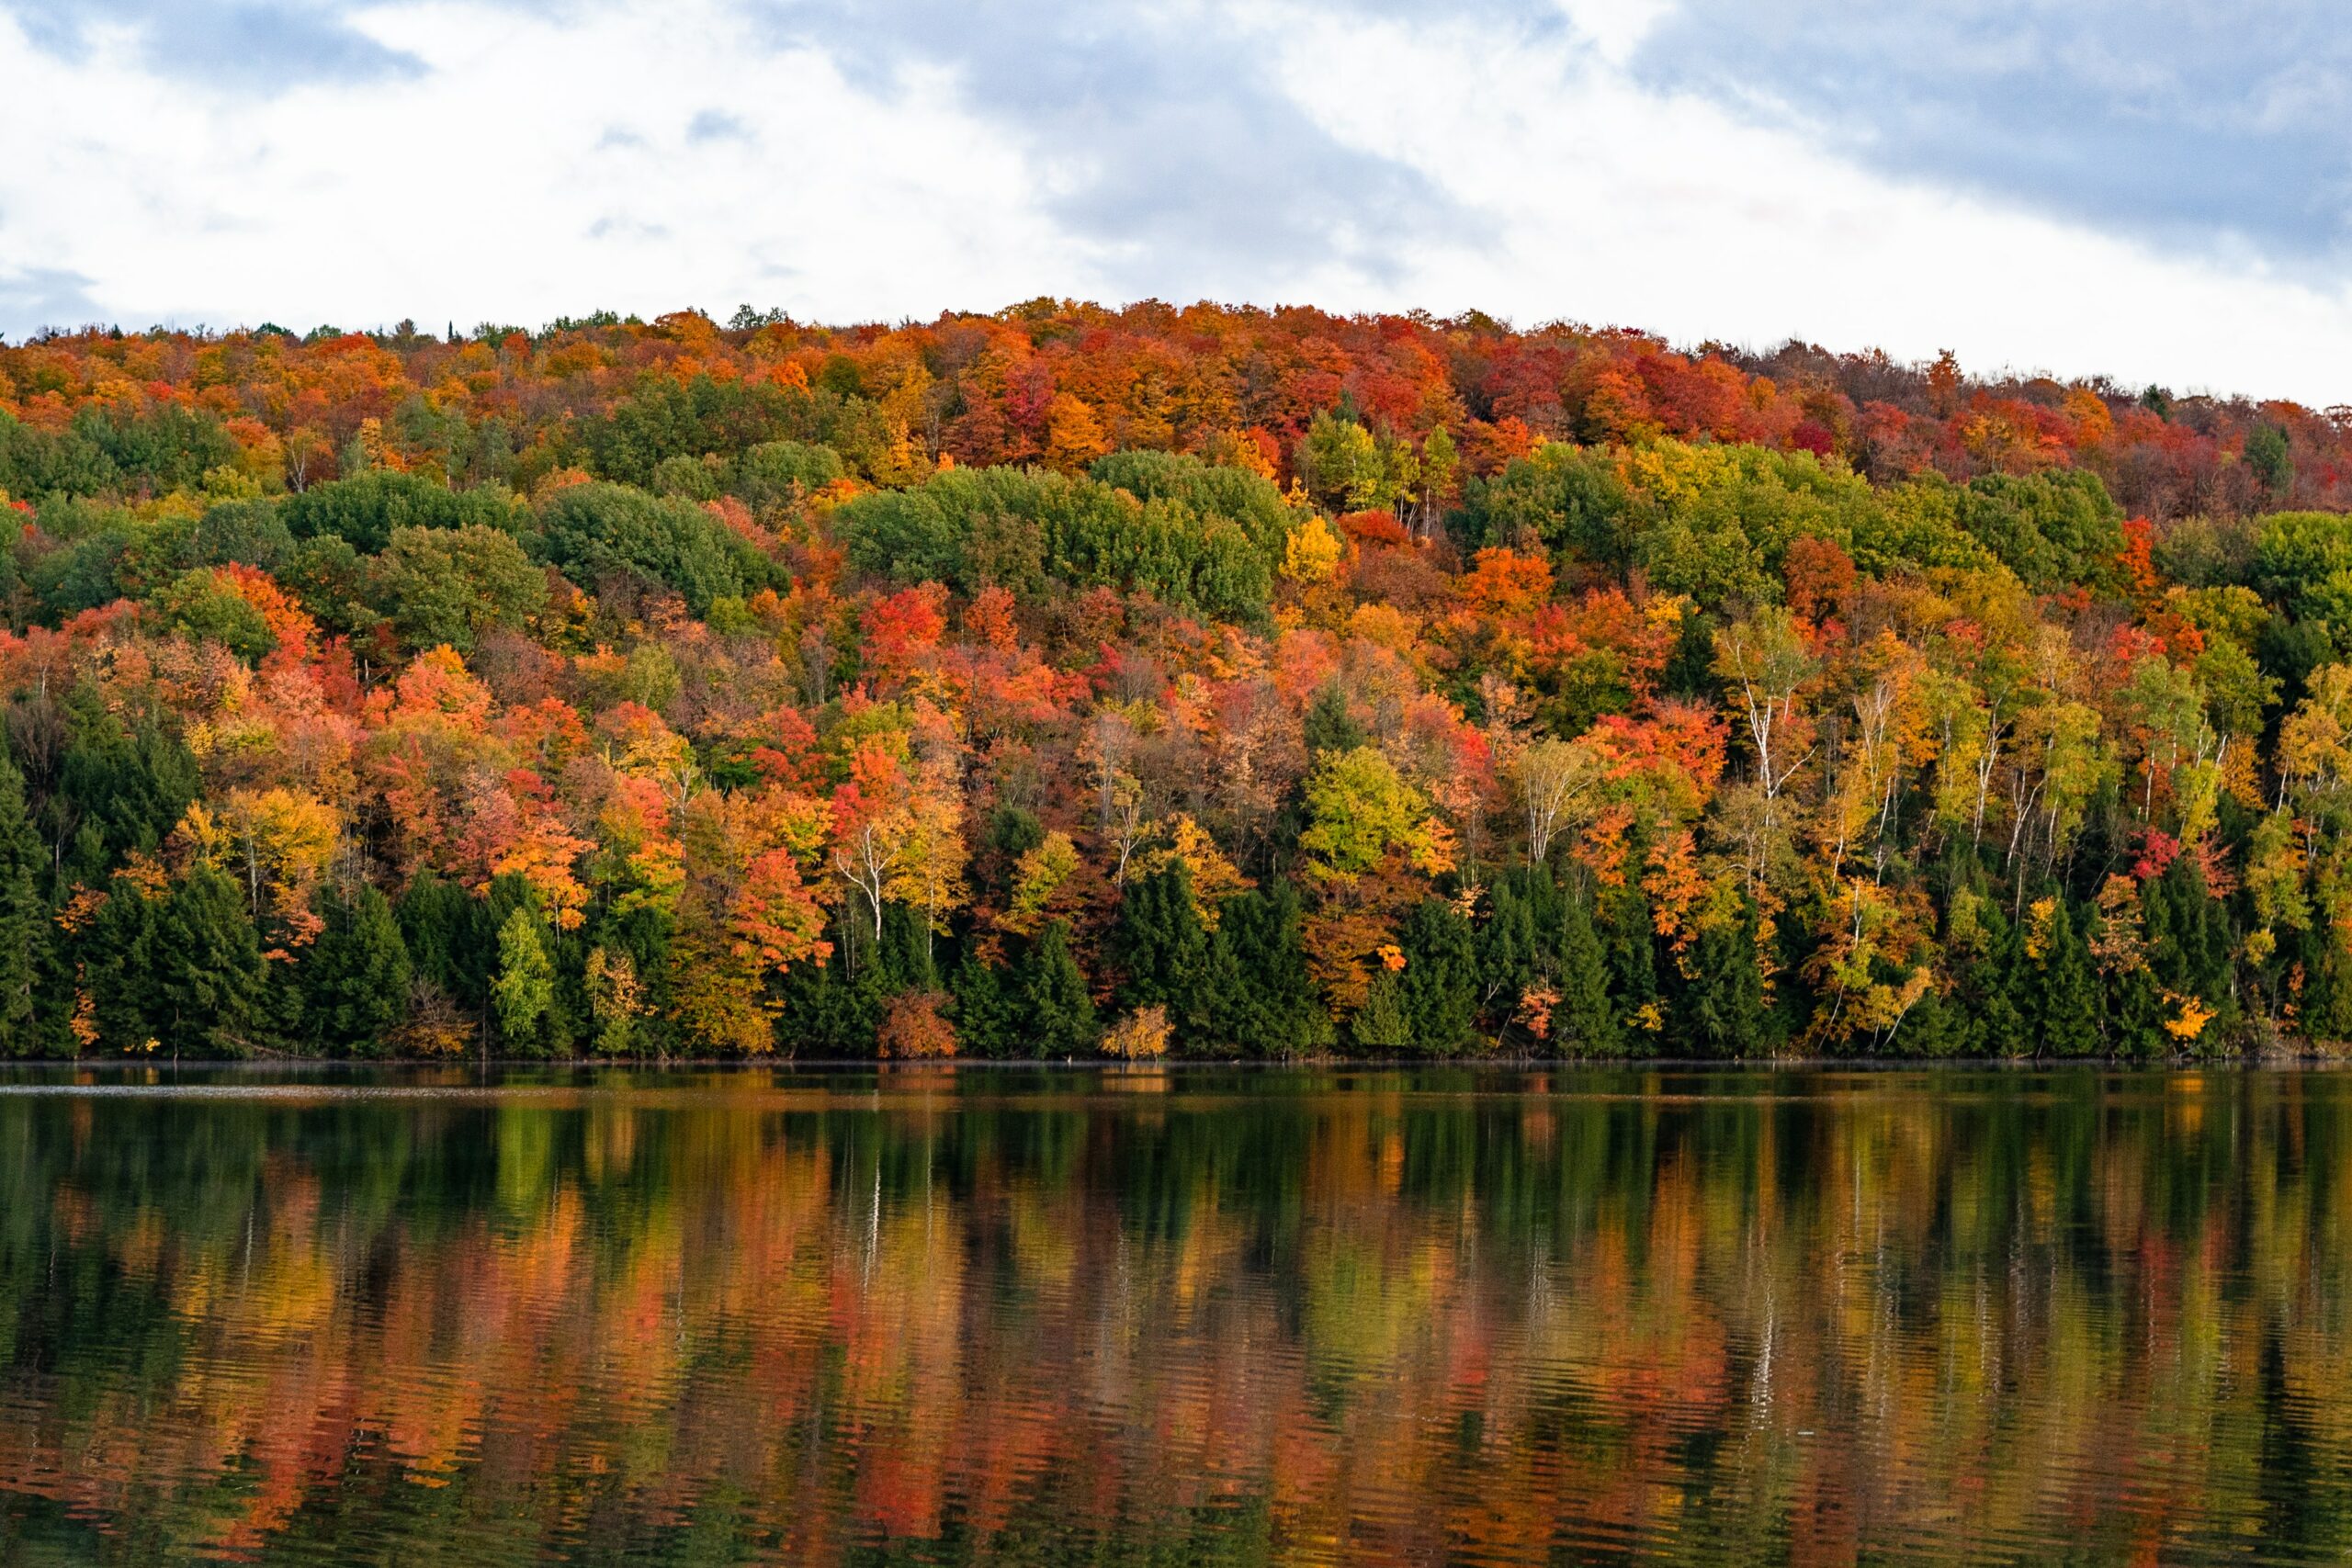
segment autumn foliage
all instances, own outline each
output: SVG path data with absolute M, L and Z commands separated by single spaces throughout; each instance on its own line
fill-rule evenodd
M 1045 301 L 893 329 L 680 315 L 449 333 L 55 333 L 0 350 L 0 610 L 8 768 L 0 782 L 0 1050 L 672 1055 L 1473 1054 L 2178 1053 L 2352 1035 L 2352 415 L 1902 366 L 1792 344 L 1761 356 L 1571 326 Z

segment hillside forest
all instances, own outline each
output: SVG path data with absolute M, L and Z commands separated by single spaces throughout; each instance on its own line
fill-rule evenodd
M 918 324 L 812 327 L 771 310 L 370 333 L 89 329 L 0 345 L 0 1053 L 19 1055 L 982 1056 L 2197 1056 L 2332 1046 L 2352 1029 L 2352 412 L 1902 364 L 1792 343 L 1767 355 L 1557 323 L 1045 301 Z

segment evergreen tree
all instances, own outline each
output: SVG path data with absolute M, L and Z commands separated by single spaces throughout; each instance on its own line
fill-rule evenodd
M 1076 1055 L 1092 1050 L 1097 1034 L 1095 1012 L 1084 976 L 1071 951 L 1069 924 L 1058 919 L 1049 923 L 1039 935 L 1027 956 L 1023 991 L 1027 1009 L 1025 1026 L 1032 1055 L 1040 1057 Z
M 1303 938 L 1303 916 L 1297 890 L 1287 879 L 1273 879 L 1259 891 L 1238 894 L 1223 902 L 1204 987 L 1212 1041 L 1260 1057 L 1288 1058 L 1310 1054 L 1333 1043 L 1333 1025 L 1307 968 Z
M 1507 1013 L 1517 998 L 1538 982 L 1551 966 L 1546 958 L 1538 898 L 1531 896 L 1538 877 L 1548 889 L 1551 876 L 1547 867 L 1516 868 L 1498 878 L 1493 886 L 1488 918 L 1476 933 L 1482 998 Z
M 130 728 L 109 709 L 96 686 L 87 682 L 76 688 L 66 703 L 66 746 L 46 810 L 52 837 L 66 845 L 61 870 L 64 885 L 100 886 L 131 852 L 154 852 L 198 795 L 200 781 L 193 754 L 150 718 Z
M 1128 883 L 1108 941 L 1108 957 L 1125 974 L 1117 993 L 1122 1007 L 1132 1010 L 1161 1005 L 1179 1024 L 1181 1035 L 1196 1035 L 1207 1022 L 1203 981 L 1210 942 L 1193 904 L 1189 874 L 1181 861 Z
M 2081 928 L 2063 895 L 2055 897 L 2044 936 L 2033 1021 L 2037 1055 L 2081 1056 L 2098 1054 L 2101 1045 L 2098 989 Z
M 414 976 L 432 984 L 458 1006 L 480 1015 L 488 1009 L 498 953 L 499 927 L 492 922 L 487 901 L 472 897 L 465 888 L 427 870 L 414 877 L 395 908 Z
M 1326 752 L 1345 753 L 1364 745 L 1370 739 L 1368 732 L 1350 714 L 1345 692 L 1336 681 L 1321 687 L 1303 720 L 1303 739 L 1310 760 Z
M 1553 1015 L 1553 1048 L 1560 1055 L 1590 1056 L 1610 1055 L 1619 1049 L 1619 1024 L 1608 990 L 1608 973 L 1604 950 L 1584 897 L 1571 889 L 1560 901 L 1557 984 L 1560 996 Z
M 1419 1043 L 1404 1003 L 1402 982 L 1396 974 L 1385 972 L 1373 978 L 1365 1001 L 1350 1021 L 1351 1039 L 1358 1049 L 1372 1054 L 1391 1054 L 1409 1049 Z
M 161 1045 L 164 1024 L 153 1010 L 158 996 L 148 982 L 157 964 L 156 941 L 161 898 L 130 877 L 117 876 L 108 886 L 106 898 L 80 941 L 84 976 L 91 1003 L 91 1018 L 100 1047 L 119 1051 L 138 1051 L 152 1040 Z
M 1656 931 L 1647 898 L 1631 878 L 1603 894 L 1599 906 L 1603 918 L 1602 934 L 1611 990 L 1615 1001 L 1617 1018 L 1625 1028 L 1627 1043 L 1647 1040 L 1656 1028 L 1661 1002 L 1656 967 Z
M 164 1044 L 175 1054 L 183 1050 L 236 1051 L 242 1048 L 260 1007 L 264 985 L 263 961 L 243 891 L 221 872 L 199 862 L 154 908 L 150 970 L 143 979 L 153 993 L 148 1010 Z
M 1398 997 L 1415 1050 L 1438 1055 L 1461 1053 L 1479 1043 L 1475 1026 L 1479 967 L 1471 927 L 1451 903 L 1435 897 L 1425 899 L 1408 914 L 1400 931 L 1398 944 L 1406 955 L 1406 965 L 1399 977 Z
M 955 972 L 950 987 L 955 1001 L 953 1019 L 958 1036 L 959 1050 L 963 1055 L 984 1057 L 1001 1057 L 1014 1055 L 1019 1039 L 1019 1020 L 1016 999 L 1008 993 L 1002 970 L 968 948 Z
M 1888 1043 L 1893 1055 L 1934 1058 L 1954 1055 L 1965 1049 L 1966 1031 L 1962 1013 L 1941 990 L 1931 987 L 1919 998 L 1899 1022 Z
M 2216 1015 L 2199 1039 L 2210 1042 L 2235 1018 L 2231 973 L 2236 942 L 2225 904 L 2211 896 L 2197 862 L 2185 854 L 2176 858 L 2161 875 L 2150 880 L 2143 889 L 2142 902 L 2149 964 L 2157 985 L 2178 997 L 2198 998 Z M 2175 1043 L 2167 1036 L 2157 1042 L 2169 1050 Z
M 1690 964 L 1692 974 L 1679 998 L 1678 1020 L 1679 1038 L 1696 1055 L 1739 1056 L 1758 1053 L 1769 1046 L 1760 971 L 1757 963 L 1755 907 L 1743 896 L 1741 917 L 1736 920 L 1717 920 L 1702 927 L 1693 942 Z
M 331 1049 L 360 1055 L 382 1054 L 387 1036 L 406 1016 L 413 965 L 390 901 L 376 887 L 364 886 L 352 897 L 332 893 L 324 901 L 322 929 L 301 965 L 306 1030 L 311 1039 Z
M 53 968 L 51 912 L 40 891 L 40 879 L 50 860 L 28 816 L 22 779 L 13 765 L 0 759 L 0 1056 L 54 1053 L 65 1043 L 54 1008 L 43 1008 L 39 992 Z
M 1962 1015 L 1958 1049 L 1962 1054 L 1983 1057 L 2008 1057 L 2030 1052 L 2028 990 L 2032 978 L 2023 949 L 2021 934 L 1996 901 L 1973 893 L 1952 898 L 1947 921 L 1945 947 Z

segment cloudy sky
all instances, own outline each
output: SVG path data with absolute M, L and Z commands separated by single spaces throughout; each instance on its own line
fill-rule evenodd
M 0 335 L 74 323 L 537 323 L 564 312 L 780 306 L 802 320 L 901 319 L 1050 295 L 1487 310 L 1526 325 L 1555 317 L 1768 346 L 1789 336 L 1919 358 L 1951 346 L 1968 367 L 2110 373 L 2127 381 L 2352 403 L 2352 38 L 2331 0 L 0 0 Z

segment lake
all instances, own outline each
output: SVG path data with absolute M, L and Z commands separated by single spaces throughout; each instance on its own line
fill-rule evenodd
M 0 1562 L 2178 1562 L 2341 1561 L 2352 1546 L 2352 1075 L 2321 1071 L 989 1069 L 271 1074 L 168 1068 L 0 1073 Z

